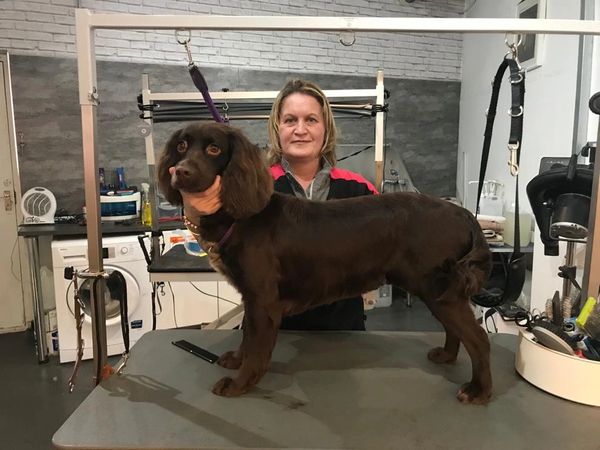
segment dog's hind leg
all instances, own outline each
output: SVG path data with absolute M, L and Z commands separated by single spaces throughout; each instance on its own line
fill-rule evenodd
M 277 302 L 271 302 L 266 306 L 244 298 L 245 312 L 242 344 L 238 351 L 231 355 L 230 362 L 240 359 L 239 370 L 236 378 L 224 377 L 213 386 L 212 392 L 218 395 L 231 397 L 241 395 L 257 384 L 268 369 L 281 320 L 281 310 Z
M 462 342 L 470 357 L 472 365 L 472 379 L 461 387 L 456 397 L 463 403 L 486 404 L 491 396 L 492 383 L 490 367 L 490 346 L 488 338 L 483 328 L 479 326 L 470 307 L 467 299 L 451 299 L 443 298 L 437 301 L 426 302 L 432 311 L 447 331 L 447 345 L 449 341 L 453 347 L 459 348 L 454 342 L 455 337 Z

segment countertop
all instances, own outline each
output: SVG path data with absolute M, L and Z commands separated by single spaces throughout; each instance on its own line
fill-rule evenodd
M 87 237 L 87 230 L 85 225 L 73 224 L 44 224 L 42 225 L 20 225 L 18 229 L 18 235 L 24 237 L 52 236 L 58 239 Z M 146 227 L 140 223 L 116 223 L 108 222 L 102 224 L 102 235 L 112 235 L 119 234 L 123 235 L 130 234 L 140 234 L 152 231 L 150 227 Z M 183 222 L 168 222 L 161 223 L 159 229 L 162 231 L 166 230 L 183 229 L 184 227 Z

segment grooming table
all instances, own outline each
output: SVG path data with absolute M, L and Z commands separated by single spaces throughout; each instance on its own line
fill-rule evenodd
M 53 437 L 54 447 L 61 449 L 277 449 L 283 448 L 326 449 L 366 448 L 373 449 L 542 449 L 555 448 L 598 449 L 600 445 L 600 409 L 569 402 L 548 394 L 530 385 L 517 375 L 514 368 L 516 336 L 503 334 L 491 335 L 492 369 L 495 384 L 492 402 L 486 406 L 462 405 L 454 398 L 460 384 L 469 379 L 471 368 L 467 355 L 462 349 L 456 365 L 439 366 L 425 359 L 428 349 L 443 343 L 444 333 L 372 332 L 280 332 L 269 372 L 251 392 L 239 398 L 224 398 L 213 395 L 209 389 L 221 377 L 234 372 L 206 362 L 172 345 L 171 340 L 186 339 L 217 354 L 237 348 L 242 332 L 235 330 L 164 330 L 148 332 L 133 346 L 130 359 L 122 376 L 114 375 L 97 386 Z

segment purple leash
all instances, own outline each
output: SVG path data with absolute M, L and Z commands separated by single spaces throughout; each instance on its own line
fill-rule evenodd
M 193 61 L 189 44 L 191 40 L 191 31 L 187 30 L 188 34 L 187 38 L 182 38 L 179 36 L 179 32 L 184 30 L 176 30 L 175 35 L 178 43 L 184 46 L 186 50 L 188 59 L 188 69 L 194 84 L 201 93 L 205 103 L 215 121 L 221 123 L 228 123 L 228 121 L 222 117 L 215 106 L 213 101 L 210 96 L 207 83 L 196 64 Z

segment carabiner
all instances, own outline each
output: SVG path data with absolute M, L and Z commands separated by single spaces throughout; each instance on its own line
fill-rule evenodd
M 517 151 L 519 147 L 519 141 L 515 144 L 509 143 L 508 148 L 510 156 L 509 157 L 508 163 L 510 170 L 511 175 L 514 177 L 518 175 L 519 171 L 519 167 L 517 161 Z
M 187 53 L 188 63 L 189 66 L 193 66 L 194 64 L 190 49 L 189 44 L 191 40 L 191 30 L 187 29 L 188 30 L 179 29 L 175 30 L 175 34 L 177 42 L 185 47 L 186 53 Z M 179 33 L 184 31 L 187 31 L 188 35 L 187 34 L 187 38 L 181 38 L 179 34 Z

